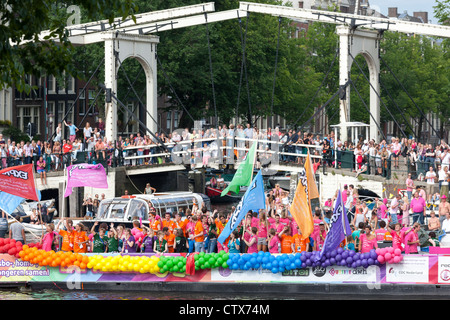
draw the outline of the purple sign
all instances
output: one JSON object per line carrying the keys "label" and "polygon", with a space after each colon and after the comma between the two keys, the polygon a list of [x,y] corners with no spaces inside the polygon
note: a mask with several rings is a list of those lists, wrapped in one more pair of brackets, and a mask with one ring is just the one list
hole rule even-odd
{"label": "purple sign", "polygon": [[346,236],[351,235],[351,229],[347,217],[346,210],[343,203],[342,198],[341,191],[339,190],[337,199],[336,200],[333,215],[331,219],[331,226],[329,231],[326,236],[323,247],[318,256],[317,255],[318,260],[322,258],[323,255],[334,250],[338,248],[340,244],[346,237]]}
{"label": "purple sign", "polygon": [[64,196],[65,197],[69,196],[72,192],[72,187],[81,187],[85,186],[97,188],[108,188],[106,172],[104,168],[100,163],[95,165],[83,163],[84,164],[78,164],[67,167],[67,183],[66,190]]}

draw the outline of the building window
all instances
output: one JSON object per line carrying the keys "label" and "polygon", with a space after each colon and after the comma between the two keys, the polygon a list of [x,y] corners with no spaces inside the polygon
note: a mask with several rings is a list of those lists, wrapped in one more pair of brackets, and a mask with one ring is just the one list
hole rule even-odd
{"label": "building window", "polygon": [[49,93],[55,93],[56,89],[56,84],[55,77],[51,75],[49,76],[48,77],[47,82],[47,86]]}
{"label": "building window", "polygon": [[68,91],[68,93],[75,93],[75,82],[73,77],[69,75],[66,78],[66,87]]}
{"label": "building window", "polygon": [[174,129],[178,128],[179,117],[179,113],[178,111],[174,111],[174,115],[173,126]]}
{"label": "building window", "polygon": [[172,126],[171,128],[172,122],[172,111],[170,111],[166,113],[166,126],[167,130],[172,131]]}
{"label": "building window", "polygon": [[37,134],[40,134],[40,121],[39,123],[40,117],[40,106],[18,106],[17,119],[17,124],[20,129],[24,132],[26,132],[28,124],[29,123],[34,123],[36,126],[36,130]]}
{"label": "building window", "polygon": [[79,94],[79,113],[80,115],[84,115],[86,112],[86,104],[85,91],[86,90],[82,89]]}

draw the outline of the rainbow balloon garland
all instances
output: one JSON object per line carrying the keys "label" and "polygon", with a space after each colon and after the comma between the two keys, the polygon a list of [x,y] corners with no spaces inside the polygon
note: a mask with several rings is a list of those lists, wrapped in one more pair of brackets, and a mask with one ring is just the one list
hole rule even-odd
{"label": "rainbow balloon garland", "polygon": [[358,253],[354,251],[340,248],[324,254],[320,257],[318,252],[307,252],[288,254],[272,254],[268,252],[248,253],[227,253],[223,251],[216,253],[196,253],[192,256],[152,255],[112,255],[104,256],[100,254],[92,255],[59,251],[43,251],[38,244],[32,244],[24,245],[8,239],[3,239],[0,244],[0,253],[7,253],[30,263],[48,267],[61,267],[65,268],[76,266],[83,270],[91,270],[95,272],[134,272],[155,274],[176,273],[187,273],[188,262],[189,258],[197,270],[221,268],[235,270],[265,269],[275,273],[280,273],[291,270],[312,267],[320,267],[341,266],[351,268],[367,268],[372,265],[380,265],[386,263],[400,263],[403,258],[401,250],[390,247],[379,249],[374,249],[366,253]]}

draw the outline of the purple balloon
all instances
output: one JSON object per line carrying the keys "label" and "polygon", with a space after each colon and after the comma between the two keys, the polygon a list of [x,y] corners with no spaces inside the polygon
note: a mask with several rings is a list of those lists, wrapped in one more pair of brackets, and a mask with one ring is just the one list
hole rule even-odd
{"label": "purple balloon", "polygon": [[338,253],[335,257],[336,261],[338,261],[342,260],[342,256],[339,254]]}
{"label": "purple balloon", "polygon": [[346,260],[347,264],[352,264],[353,263],[353,259],[351,257],[347,257]]}
{"label": "purple balloon", "polygon": [[337,251],[336,250],[332,250],[331,253],[331,257],[333,257],[333,258],[337,255]]}
{"label": "purple balloon", "polygon": [[361,265],[361,259],[360,261],[359,259],[355,261],[356,265],[356,267],[362,266]]}
{"label": "purple balloon", "polygon": [[311,260],[309,259],[307,259],[305,263],[306,263],[307,266],[311,266],[312,264]]}
{"label": "purple balloon", "polygon": [[353,262],[351,266],[352,268],[356,268],[357,267],[356,262]]}
{"label": "purple balloon", "polygon": [[367,258],[368,265],[373,265],[375,262],[375,260],[371,258],[369,258],[368,260]]}
{"label": "purple balloon", "polygon": [[349,256],[353,257],[356,253],[355,251],[351,250],[349,250]]}
{"label": "purple balloon", "polygon": [[342,258],[346,259],[348,256],[348,251],[346,250],[344,251],[343,251],[341,255],[342,257]]}
{"label": "purple balloon", "polygon": [[345,266],[346,264],[347,263],[345,259],[342,259],[340,263],[341,266]]}
{"label": "purple balloon", "polygon": [[329,259],[330,261],[330,265],[335,265],[336,263],[336,259],[333,257]]}
{"label": "purple balloon", "polygon": [[339,247],[337,250],[337,253],[340,254],[344,251],[343,249]]}

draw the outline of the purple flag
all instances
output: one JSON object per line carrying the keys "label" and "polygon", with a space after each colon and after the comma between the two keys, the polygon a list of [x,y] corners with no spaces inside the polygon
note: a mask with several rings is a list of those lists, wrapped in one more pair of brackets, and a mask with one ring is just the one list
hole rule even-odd
{"label": "purple flag", "polygon": [[65,197],[69,196],[72,192],[72,187],[80,187],[85,186],[97,188],[108,188],[107,178],[105,168],[100,164],[93,165],[91,164],[84,163],[80,164],[72,165],[66,168],[67,172],[67,183],[66,190],[64,196]]}
{"label": "purple flag", "polygon": [[345,207],[342,198],[341,191],[339,190],[337,199],[336,200],[333,215],[331,219],[331,226],[329,231],[326,236],[323,247],[318,256],[316,256],[318,260],[325,254],[334,250],[338,248],[340,244],[347,236],[351,234],[351,229],[349,224]]}

